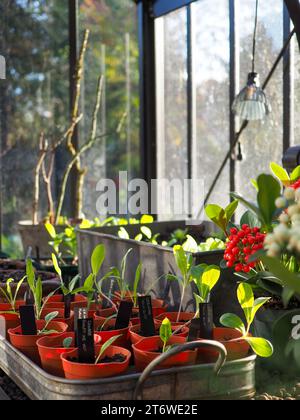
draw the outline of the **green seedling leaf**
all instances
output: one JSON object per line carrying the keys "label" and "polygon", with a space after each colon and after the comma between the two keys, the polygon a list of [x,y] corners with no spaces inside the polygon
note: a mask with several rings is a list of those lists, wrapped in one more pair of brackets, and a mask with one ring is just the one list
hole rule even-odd
{"label": "green seedling leaf", "polygon": [[58,274],[61,280],[62,277],[62,272],[59,266],[58,261],[56,255],[52,253],[52,260],[54,268],[57,274]]}
{"label": "green seedling leaf", "polygon": [[138,288],[141,278],[142,266],[142,264],[140,263],[137,268],[135,275],[134,285],[133,286],[133,291],[134,305],[136,308],[137,304],[137,300]]}
{"label": "green seedling leaf", "polygon": [[175,245],[173,249],[176,264],[182,274],[183,277],[186,277],[188,273],[188,262],[186,254],[182,246],[178,245]]}
{"label": "green seedling leaf", "polygon": [[248,324],[252,323],[252,310],[254,303],[254,296],[252,288],[249,284],[245,283],[241,283],[238,288],[237,292],[238,300],[243,310]]}
{"label": "green seedling leaf", "polygon": [[163,353],[165,353],[168,342],[172,335],[172,329],[170,320],[167,318],[165,318],[162,323],[160,329],[160,339],[162,340],[163,344]]}
{"label": "green seedling leaf", "polygon": [[26,271],[27,281],[30,288],[33,294],[35,291],[35,273],[31,259],[27,259],[26,264]]}
{"label": "green seedling leaf", "polygon": [[150,224],[154,222],[154,220],[153,216],[149,215],[143,215],[140,220],[140,224]]}
{"label": "green seedling leaf", "polygon": [[63,342],[63,347],[67,349],[69,349],[72,345],[73,341],[72,337],[68,337],[64,339]]}
{"label": "green seedling leaf", "polygon": [[111,337],[107,342],[102,345],[99,353],[97,358],[95,362],[96,366],[98,364],[101,358],[101,357],[105,352],[116,340],[122,336],[123,335],[119,335],[117,336]]}
{"label": "green seedling leaf", "polygon": [[101,268],[105,258],[105,246],[102,244],[101,244],[97,246],[96,247],[93,252],[91,257],[91,261],[92,273],[95,275],[93,276],[97,276]]}
{"label": "green seedling leaf", "polygon": [[262,216],[264,221],[264,225],[269,228],[272,228],[272,224],[274,215],[277,209],[275,203],[276,199],[281,195],[281,188],[279,182],[272,176],[263,174],[258,177],[257,181],[259,190],[257,196],[257,201],[259,206],[260,212]]}
{"label": "green seedling leaf", "polygon": [[245,337],[245,339],[249,344],[255,353],[259,356],[263,358],[268,358],[272,356],[274,351],[272,344],[267,340],[263,338],[249,337]]}
{"label": "green seedling leaf", "polygon": [[271,298],[266,298],[262,297],[255,300],[252,308],[250,322],[249,322],[251,325],[259,309],[263,307],[270,299]]}
{"label": "green seedling leaf", "polygon": [[204,272],[202,276],[202,284],[203,294],[202,296],[205,302],[206,302],[208,298],[210,293],[215,286],[218,282],[219,281],[221,272],[219,267],[215,266],[209,266]]}
{"label": "green seedling leaf", "polygon": [[225,314],[220,318],[220,322],[224,327],[231,328],[235,329],[239,331],[244,335],[246,334],[246,330],[243,322],[241,319],[241,318],[234,314],[232,314],[228,313],[230,314]]}
{"label": "green seedling leaf", "polygon": [[282,184],[287,187],[289,186],[291,182],[290,182],[291,180],[289,175],[285,169],[276,163],[274,162],[273,161],[270,165],[270,169],[275,176],[276,177],[277,177]]}
{"label": "green seedling leaf", "polygon": [[46,224],[45,222],[45,227],[48,233],[52,239],[55,239],[57,235],[56,232],[55,228],[51,223],[47,222]]}
{"label": "green seedling leaf", "polygon": [[130,239],[130,237],[128,233],[124,227],[121,227],[118,232],[118,237],[122,239]]}
{"label": "green seedling leaf", "polygon": [[55,311],[53,312],[52,312],[46,315],[45,318],[46,323],[48,324],[56,318],[58,317],[59,313],[60,312]]}
{"label": "green seedling leaf", "polygon": [[292,182],[296,182],[300,177],[300,166],[297,166],[292,172],[290,177]]}
{"label": "green seedling leaf", "polygon": [[152,232],[150,228],[145,226],[142,226],[141,229],[142,234],[149,240],[151,240],[152,236]]}

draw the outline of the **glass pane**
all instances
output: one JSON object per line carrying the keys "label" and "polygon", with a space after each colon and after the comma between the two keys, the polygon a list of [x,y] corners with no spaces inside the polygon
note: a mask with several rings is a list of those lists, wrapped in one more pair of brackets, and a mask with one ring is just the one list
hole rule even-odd
{"label": "glass pane", "polygon": [[[85,181],[84,196],[84,215],[93,219],[96,215],[96,202],[97,198],[96,185],[101,178],[113,179],[118,184],[119,171],[127,171],[129,180],[140,174],[139,131],[139,75],[137,11],[136,4],[130,0],[80,0],[80,36],[87,29],[91,30],[84,75],[84,86],[81,104],[81,109],[84,115],[80,135],[80,141],[82,145],[88,139],[96,93],[97,80],[100,75],[104,75],[105,84],[103,92],[101,109],[97,121],[98,125],[97,136],[101,137],[105,132],[109,136],[100,138],[94,148],[85,156],[84,163],[88,171]],[[117,128],[122,119],[124,120],[120,134],[116,134]]]}
{"label": "glass pane", "polygon": [[[32,215],[33,195],[33,173],[38,159],[40,134],[43,130],[49,142],[58,138],[65,128],[69,112],[68,49],[68,13],[67,2],[61,2],[53,0],[32,1],[18,0],[0,0],[0,30],[1,54],[7,58],[7,81],[0,81],[0,94],[1,138],[2,160],[1,171],[3,180],[2,201],[4,241],[4,249],[14,256],[19,246],[8,243],[7,239],[16,239],[17,227],[17,222],[22,219],[31,219]],[[44,185],[41,181],[41,194],[39,218],[45,217],[47,213],[47,203]]]}
{"label": "glass pane", "polygon": [[294,145],[299,145],[300,137],[300,117],[299,119],[300,111],[300,56],[299,45],[297,41],[296,37],[294,37],[293,42],[293,47],[295,52],[295,56],[294,73],[295,78],[294,105],[294,137],[293,135],[294,141]]}
{"label": "glass pane", "polygon": [[[180,182],[188,177],[187,114],[187,15],[185,7],[156,20],[156,32],[157,90],[157,121],[158,125],[157,140],[157,158],[158,180],[164,179],[171,181],[176,180]],[[174,194],[171,194],[171,204],[170,209],[168,200],[164,200],[163,197],[158,198],[158,211],[160,220],[169,219],[172,217],[181,218],[185,216],[178,214],[174,215]]]}
{"label": "glass pane", "polygon": [[[268,116],[264,122],[253,122],[249,124],[242,137],[243,161],[237,164],[237,175],[236,180],[237,186],[237,190],[250,200],[255,200],[256,192],[250,182],[251,178],[255,178],[262,172],[269,173],[269,165],[271,161],[281,163],[283,148],[283,99],[282,64],[280,64],[268,86],[266,93],[271,103],[272,109],[272,113]],[[261,83],[264,81],[279,53],[283,44],[283,2],[280,0],[276,0],[272,2],[260,2],[257,44],[256,65],[256,71],[260,73]],[[251,0],[244,0],[241,4],[240,34],[241,50],[241,72],[240,76],[241,82],[241,89],[245,84],[247,79],[247,75],[251,69],[252,45],[253,30],[254,24],[255,2]]]}
{"label": "glass pane", "polygon": [[[229,28],[229,13],[227,0],[219,0],[217,8],[215,2],[205,0],[194,3],[192,8],[194,29],[194,41],[195,45],[193,54],[194,62],[194,77],[196,101],[196,129],[193,148],[193,178],[204,180],[205,193],[207,193],[225,156],[228,151],[230,143],[229,132],[229,71],[230,61]],[[209,200],[210,203],[217,203],[224,206],[229,203],[229,164],[224,170]],[[193,199],[199,201],[199,196]]]}

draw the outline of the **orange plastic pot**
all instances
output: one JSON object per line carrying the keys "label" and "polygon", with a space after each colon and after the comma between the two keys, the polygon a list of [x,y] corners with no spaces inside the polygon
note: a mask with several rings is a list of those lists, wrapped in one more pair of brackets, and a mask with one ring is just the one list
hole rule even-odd
{"label": "orange plastic pot", "polygon": [[[144,338],[146,338],[144,336],[140,335],[139,330],[140,332],[140,324],[136,324],[138,325],[134,325],[129,328],[130,338],[132,345],[133,345],[137,343]],[[174,335],[177,337],[187,337],[189,332],[189,328],[183,326],[179,332]],[[160,326],[161,325],[156,322],[155,321],[156,332],[158,336],[159,334],[159,330]],[[172,331],[175,332],[178,328],[178,326],[172,326]]]}
{"label": "orange plastic pot", "polygon": [[[42,337],[46,335],[42,335],[44,334],[31,336],[29,335],[22,335],[22,330],[20,325],[16,328],[8,330],[8,334],[10,339],[11,344],[34,362],[40,365],[40,359],[38,350],[37,345],[37,341]],[[65,323],[54,321],[49,323],[48,329],[58,331],[50,335],[48,333],[47,337],[58,335],[66,332],[68,327]],[[43,320],[37,320],[36,323],[38,329],[40,330],[45,327],[46,322]]]}
{"label": "orange plastic pot", "polygon": [[19,326],[20,324],[20,319],[18,314],[9,313],[5,313],[1,314],[0,312],[0,334],[1,334],[9,340],[8,331],[9,329],[13,329]]}
{"label": "orange plastic pot", "polygon": [[[41,338],[37,341],[37,345],[42,366],[45,371],[50,374],[56,376],[60,377],[64,377],[64,371],[63,369],[61,355],[75,350],[75,333],[69,332],[52,337],[46,336]],[[72,342],[71,347],[67,349],[63,347],[63,341],[67,338],[72,338]],[[100,336],[95,334],[94,339],[95,345],[100,344],[101,340]]]}
{"label": "orange plastic pot", "polygon": [[[215,328],[213,331],[213,339],[219,342],[224,345],[228,353],[227,358],[228,361],[238,360],[244,358],[248,355],[250,348],[249,344],[244,340],[232,341],[242,337],[242,334],[238,331],[234,329],[226,328]],[[217,361],[218,357],[218,352],[213,350],[209,348],[203,348],[198,350],[198,358],[200,362],[209,363],[213,363]]]}
{"label": "orange plastic pot", "polygon": [[[162,348],[163,344],[159,336],[153,337],[148,337],[141,340],[139,342],[132,346],[134,355],[135,366],[138,371],[142,371],[154,360],[162,354],[158,350]],[[177,366],[181,366],[192,365],[196,363],[197,357],[197,349],[192,351],[186,351],[181,353],[177,355],[172,356],[157,366],[156,369],[164,369],[171,368]],[[182,344],[186,342],[186,338],[174,336],[170,338],[169,343],[171,345]]]}
{"label": "orange plastic pot", "polygon": [[178,312],[165,312],[155,317],[155,320],[159,322],[161,324],[164,319],[168,318],[173,326],[178,326],[183,325],[190,321],[195,317],[195,313],[187,312],[182,312],[180,313],[179,322],[177,322],[178,316]]}
{"label": "orange plastic pot", "polygon": [[66,323],[68,326],[68,331],[73,331],[74,329],[74,313],[75,312],[71,311],[71,316],[68,318],[64,318],[64,312],[65,312],[64,308],[44,308],[42,311],[41,315],[41,319],[45,319],[45,317],[49,314],[53,312],[58,312],[58,314],[56,318],[55,317],[55,321],[60,322]]}
{"label": "orange plastic pot", "polygon": [[[6,303],[0,303],[0,312],[10,311],[14,310],[13,309],[11,305],[12,304]],[[18,310],[19,310],[19,307],[25,305],[25,301],[19,300],[15,302],[15,309]]]}
{"label": "orange plastic pot", "polygon": [[102,358],[107,357],[112,357],[118,354],[122,354],[126,359],[122,362],[102,363],[96,364],[84,364],[72,361],[71,358],[75,358],[79,355],[77,349],[69,353],[62,354],[61,356],[63,367],[64,372],[66,379],[73,380],[90,380],[94,379],[107,378],[115,376],[121,375],[127,371],[129,366],[131,355],[130,351],[116,346],[110,346],[103,354]]}
{"label": "orange plastic pot", "polygon": [[[121,336],[113,343],[118,347],[122,347],[128,349],[130,349],[130,344],[129,327],[122,329],[114,330],[116,329],[111,329],[109,328],[114,328],[116,321],[116,319],[112,319],[106,322],[100,319],[101,320],[95,320],[94,323],[94,327],[95,333],[99,335],[101,338],[102,345],[106,342],[112,337],[119,335]],[[99,331],[101,327],[102,327],[105,322],[104,331]],[[105,330],[107,328],[110,330]]]}
{"label": "orange plastic pot", "polygon": [[[60,304],[55,307],[58,308],[63,308],[64,306],[63,295],[55,295],[50,297],[45,305],[45,308],[50,307],[54,307],[53,303],[54,304],[58,304],[56,303]],[[84,296],[79,294],[75,296],[74,300],[75,301],[71,303],[71,310],[74,310],[75,307],[87,307],[88,299]]]}

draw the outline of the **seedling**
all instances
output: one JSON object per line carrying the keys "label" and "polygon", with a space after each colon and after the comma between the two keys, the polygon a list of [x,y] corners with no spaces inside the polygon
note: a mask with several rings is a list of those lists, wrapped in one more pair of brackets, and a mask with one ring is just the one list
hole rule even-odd
{"label": "seedling", "polygon": [[259,356],[265,358],[271,357],[273,353],[273,346],[269,341],[263,338],[253,337],[249,336],[251,326],[258,311],[262,306],[270,300],[270,298],[259,298],[255,300],[251,286],[246,283],[241,283],[238,288],[237,294],[238,300],[244,312],[247,323],[246,327],[242,320],[236,314],[225,314],[220,319],[221,324],[226,327],[235,329],[242,333],[242,337],[234,341],[238,341],[243,340],[247,341],[255,353]]}
{"label": "seedling", "polygon": [[225,208],[223,208],[217,205],[213,204],[208,205],[205,207],[205,211],[208,218],[214,223],[224,232],[225,236],[228,236],[228,228],[231,220],[238,206],[239,202],[237,199],[236,200],[232,202]]}
{"label": "seedling", "polygon": [[6,281],[6,290],[5,290],[2,288],[0,288],[0,291],[3,295],[5,299],[10,305],[12,310],[9,312],[16,312],[16,303],[18,295],[18,293],[26,277],[23,277],[17,284],[17,285],[14,295],[11,288],[11,283],[14,283],[14,280],[11,278]]}
{"label": "seedling", "polygon": [[63,232],[57,233],[55,228],[50,222],[45,223],[45,227],[51,238],[49,244],[53,249],[55,253],[59,259],[61,263],[65,265],[62,255],[61,247],[65,248],[67,253],[75,260],[77,253],[77,244],[75,228],[72,226],[67,226]]}
{"label": "seedling", "polygon": [[160,332],[160,339],[162,340],[163,344],[163,348],[162,352],[164,353],[168,351],[169,350],[171,346],[168,346],[168,343],[170,339],[172,336],[172,329],[170,320],[167,318],[165,318],[162,323],[160,329],[159,334]]}
{"label": "seedling", "polygon": [[31,259],[27,259],[26,264],[26,271],[27,281],[34,298],[34,303],[36,319],[38,320],[41,318],[41,314],[45,306],[50,298],[51,297],[58,291],[56,290],[54,291],[49,294],[46,298],[43,304],[43,287],[41,278],[36,279],[36,277],[35,273]]}
{"label": "seedling", "polygon": [[106,318],[104,322],[98,329],[99,332],[100,330],[100,332],[104,330],[105,326],[109,323],[109,321],[116,318],[117,316],[118,315],[115,314],[111,315],[112,316]]}
{"label": "seedling", "polygon": [[169,280],[174,280],[178,282],[181,286],[181,298],[178,313],[177,322],[179,321],[187,288],[195,279],[199,278],[200,274],[204,270],[199,266],[193,266],[193,258],[192,254],[189,254],[185,252],[182,246],[176,245],[173,249],[176,264],[182,276],[178,276],[171,274],[169,274],[165,277]]}
{"label": "seedling", "polygon": [[194,295],[196,300],[198,304],[208,303],[210,299],[211,292],[218,282],[219,281],[221,272],[219,267],[213,265],[209,266],[205,264],[198,265],[193,271],[193,280],[197,287],[198,293]]}
{"label": "seedling", "polygon": [[97,358],[95,362],[95,364],[96,366],[99,362],[102,356],[105,352],[117,339],[121,337],[121,335],[116,336],[112,337],[107,341],[107,342],[102,345]]}
{"label": "seedling", "polygon": [[63,342],[63,347],[67,349],[71,348],[73,341],[72,337],[68,337],[64,339]]}
{"label": "seedling", "polygon": [[38,331],[38,335],[47,335],[55,333],[57,333],[57,331],[55,330],[49,330],[47,329],[50,323],[57,317],[59,313],[56,311],[57,312],[52,312],[47,315],[46,314],[45,321],[46,321],[45,325],[43,329]]}

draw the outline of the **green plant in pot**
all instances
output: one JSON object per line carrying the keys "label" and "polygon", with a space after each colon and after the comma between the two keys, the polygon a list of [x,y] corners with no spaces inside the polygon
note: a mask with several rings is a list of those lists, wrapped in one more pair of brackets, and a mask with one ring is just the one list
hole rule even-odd
{"label": "green plant in pot", "polygon": [[26,279],[25,275],[17,284],[14,290],[12,289],[11,285],[14,285],[15,283],[14,279],[11,278],[6,281],[6,288],[0,287],[0,297],[2,294],[4,301],[4,303],[0,302],[0,313],[5,312],[9,312],[16,313],[18,309],[19,306],[25,302],[18,300],[18,296],[20,289],[22,285]]}

